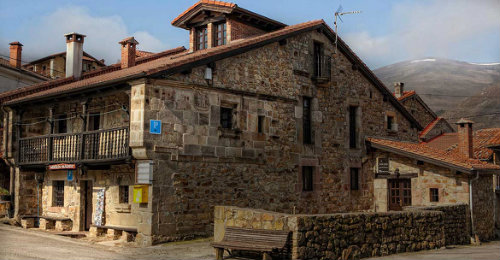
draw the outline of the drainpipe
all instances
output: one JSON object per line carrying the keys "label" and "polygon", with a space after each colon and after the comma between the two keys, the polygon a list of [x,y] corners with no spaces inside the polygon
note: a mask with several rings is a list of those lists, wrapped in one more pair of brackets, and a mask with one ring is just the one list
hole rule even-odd
{"label": "drainpipe", "polygon": [[479,175],[478,171],[472,171],[476,173],[476,177],[473,179],[469,179],[469,201],[470,211],[471,229],[471,237],[474,237],[475,240],[476,231],[475,233],[474,223],[473,204],[472,186],[472,182],[476,181],[479,179]]}

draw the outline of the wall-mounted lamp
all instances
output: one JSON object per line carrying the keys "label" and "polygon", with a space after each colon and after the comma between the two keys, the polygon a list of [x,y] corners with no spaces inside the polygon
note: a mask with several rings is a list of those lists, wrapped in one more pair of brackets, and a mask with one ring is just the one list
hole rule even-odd
{"label": "wall-mounted lamp", "polygon": [[213,70],[215,66],[215,64],[213,63],[209,63],[205,69],[204,79],[205,79],[208,85],[213,85]]}

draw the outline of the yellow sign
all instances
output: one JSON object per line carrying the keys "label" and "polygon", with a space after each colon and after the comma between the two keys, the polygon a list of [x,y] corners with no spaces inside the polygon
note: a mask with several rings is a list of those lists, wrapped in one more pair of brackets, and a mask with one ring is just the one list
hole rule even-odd
{"label": "yellow sign", "polygon": [[148,185],[135,185],[133,188],[133,202],[136,203],[147,203],[148,201]]}

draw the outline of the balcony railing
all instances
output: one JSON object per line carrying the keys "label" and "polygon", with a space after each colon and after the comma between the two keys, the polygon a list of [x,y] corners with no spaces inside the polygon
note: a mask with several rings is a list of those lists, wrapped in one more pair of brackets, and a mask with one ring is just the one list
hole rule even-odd
{"label": "balcony railing", "polygon": [[331,58],[330,56],[322,55],[318,55],[314,57],[314,70],[313,79],[319,83],[322,83],[329,82],[331,77]]}
{"label": "balcony railing", "polygon": [[88,163],[126,159],[130,157],[129,140],[129,130],[127,126],[122,128],[118,128],[71,134],[56,134],[25,138],[19,139],[19,148],[18,161],[19,165],[36,164],[60,163],[64,162],[71,163],[83,162]]}

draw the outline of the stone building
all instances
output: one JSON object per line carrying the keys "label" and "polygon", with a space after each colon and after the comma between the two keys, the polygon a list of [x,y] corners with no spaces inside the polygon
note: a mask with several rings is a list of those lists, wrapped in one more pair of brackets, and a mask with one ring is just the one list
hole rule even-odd
{"label": "stone building", "polygon": [[419,134],[419,139],[422,141],[426,141],[430,140],[435,137],[445,133],[452,133],[455,131],[452,127],[447,121],[446,119],[437,116],[435,112],[431,109],[428,106],[414,90],[408,91],[404,91],[405,84],[402,82],[395,82],[394,85],[394,95],[405,107],[419,122],[424,128]]}
{"label": "stone building", "polygon": [[376,211],[400,210],[405,206],[431,206],[447,204],[464,203],[469,204],[472,214],[473,232],[477,233],[481,239],[491,239],[495,237],[494,229],[495,223],[495,192],[493,188],[493,175],[499,173],[500,166],[474,158],[472,140],[472,122],[461,119],[458,123],[458,131],[457,135],[459,142],[456,152],[447,152],[423,143],[404,142],[377,138],[369,138],[370,147],[375,150],[372,155],[377,164],[374,170],[376,174],[375,181],[375,189]]}
{"label": "stone building", "polygon": [[[137,230],[136,242],[143,245],[212,234],[214,205],[227,205],[256,208],[288,213],[327,213],[375,210],[373,157],[364,140],[367,136],[417,142],[422,125],[395,97],[339,37],[335,52],[335,34],[322,19],[289,26],[230,3],[202,0],[174,19],[172,24],[189,31],[190,45],[188,50],[181,47],[137,58],[136,47],[139,43],[132,37],[119,41],[122,52],[121,62],[101,69],[40,84],[0,96],[3,105],[8,114],[4,122],[9,128],[3,149],[13,166],[16,215],[37,214],[71,219],[73,231],[94,228],[127,228]],[[68,41],[78,41],[78,33]]]}

